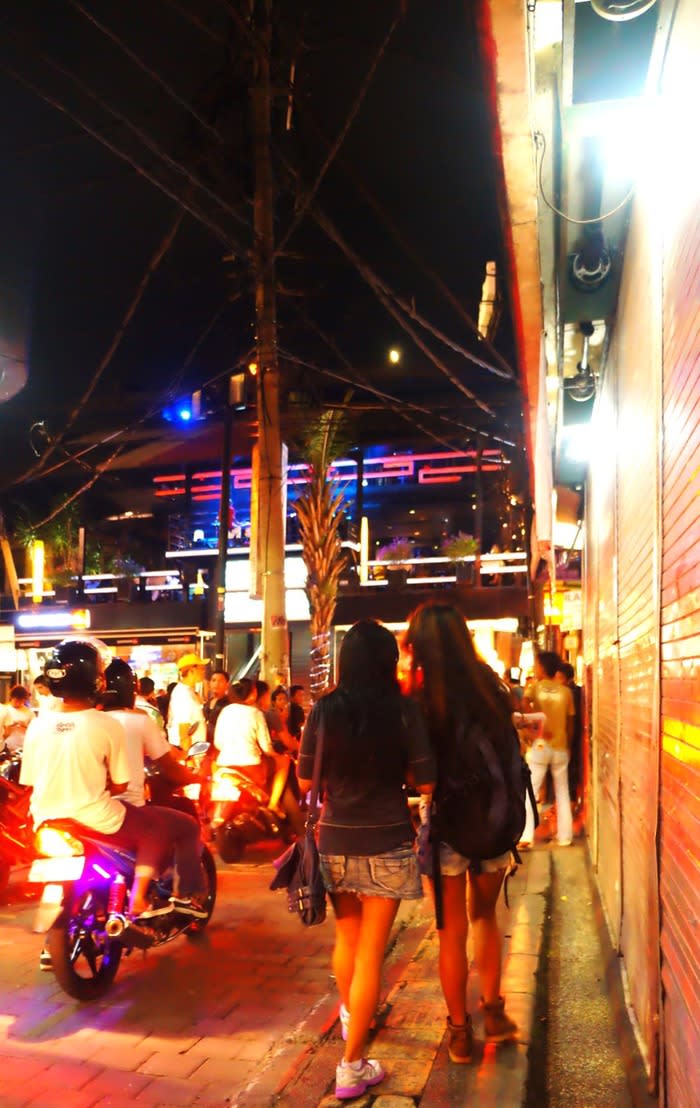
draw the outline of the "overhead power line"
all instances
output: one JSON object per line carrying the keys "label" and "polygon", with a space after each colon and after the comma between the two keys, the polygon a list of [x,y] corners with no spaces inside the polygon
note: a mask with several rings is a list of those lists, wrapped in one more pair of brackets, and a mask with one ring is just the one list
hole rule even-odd
{"label": "overhead power line", "polygon": [[353,379],[308,363],[308,368],[315,368],[319,372],[335,377],[343,383],[350,384],[369,392],[388,404],[393,412],[406,421],[411,423],[424,433],[444,445],[444,440],[438,438],[410,415],[405,408],[433,417],[442,422],[473,435],[481,435],[507,446],[514,446],[514,443],[489,431],[485,431],[463,422],[454,416],[445,416],[434,410],[407,400],[397,398],[371,384],[363,374],[355,368],[334,339],[314,320],[298,307],[297,312],[344,365],[354,374]]}
{"label": "overhead power line", "polygon": [[[163,162],[173,171],[184,177],[194,187],[199,189],[249,232],[250,228],[248,220],[218,194],[214,192],[187,168],[175,159],[141,128],[121,112],[111,106],[81,79],[61,64],[43,52],[29,46],[30,50],[44,63],[75,85],[84,95],[135,135],[138,140],[153,154]],[[13,32],[11,36],[26,46],[23,37]],[[239,246],[239,253],[243,253],[243,249]]]}
{"label": "overhead power line", "polygon": [[162,0],[166,5],[178,13],[182,18],[214,41],[228,48],[230,44],[227,38],[214,30],[198,16],[192,12],[184,5],[174,0]]}
{"label": "overhead power line", "polygon": [[104,35],[142,71],[152,80],[175,102],[193,118],[210,134],[220,143],[224,142],[223,138],[212,124],[202,117],[191,104],[187,101],[153,69],[146,63],[120,38],[77,0],[67,1]]}
{"label": "overhead power line", "polygon": [[430,348],[410,325],[387,293],[385,285],[349,245],[329,217],[316,206],[313,211],[314,217],[324,231],[352,263],[386,309],[409,336],[415,344],[429,359],[452,383],[457,389],[471,400],[488,415],[495,416],[493,409],[482,401],[469,389],[458,378]]}
{"label": "overhead power line", "polygon": [[47,93],[11,66],[4,62],[0,62],[0,68],[14,79],[32,92],[51,107],[63,114],[116,156],[127,163],[141,176],[171,199],[198,222],[205,226],[229,249],[239,250],[238,244],[233,241],[230,234],[199,209],[193,205],[190,197],[186,199],[178,192],[169,187],[141,165],[130,155],[118,147],[83,119],[74,111],[51,95]]}
{"label": "overhead power line", "polygon": [[52,438],[42,456],[23,474],[12,483],[16,484],[28,480],[41,469],[59,446],[89,400],[101,378],[108,367],[144,295],[152,277],[158,269],[161,262],[172,244],[185,214],[179,209],[175,219],[156,249],[148,264],[136,291],[109,346],[78,403],[70,414],[61,432]]}
{"label": "overhead power line", "polygon": [[[341,170],[351,181],[374,212],[389,233],[408,257],[429,279],[479,341],[480,345],[494,364],[487,361],[473,358],[481,367],[499,376],[515,380],[515,374],[512,368],[495,347],[480,333],[477,323],[464,307],[451,289],[435,270],[412,244],[406,239],[389,213],[366,184],[350,166],[346,159],[341,155],[338,160]],[[305,106],[304,114],[324,142],[329,142],[317,121]]]}
{"label": "overhead power line", "polygon": [[297,207],[292,223],[283,236],[275,254],[281,252],[310,208],[323,181],[365,99],[375,73],[396,29],[405,14],[405,6],[402,2],[372,61],[348,114],[312,184]]}

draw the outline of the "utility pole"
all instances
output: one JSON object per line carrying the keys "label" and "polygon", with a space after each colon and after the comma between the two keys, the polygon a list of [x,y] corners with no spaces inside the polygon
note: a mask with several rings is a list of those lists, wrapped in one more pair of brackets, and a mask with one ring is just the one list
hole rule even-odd
{"label": "utility pole", "polygon": [[259,509],[257,535],[257,558],[262,577],[263,616],[261,646],[261,676],[272,685],[289,683],[289,652],[285,600],[284,562],[285,532],[283,501],[284,479],[280,426],[274,250],[274,208],[275,200],[271,153],[271,118],[272,94],[270,74],[271,23],[270,0],[258,0],[255,10],[255,69],[252,93],[252,112],[255,178],[254,214],[254,237],[255,309],[258,374],[257,401],[259,465]]}
{"label": "utility pole", "polygon": [[215,668],[225,669],[225,594],[230,508],[230,479],[233,413],[229,386],[227,390],[224,417],[222,452],[221,494],[219,512],[218,550],[215,579],[215,612],[214,616],[215,636]]}

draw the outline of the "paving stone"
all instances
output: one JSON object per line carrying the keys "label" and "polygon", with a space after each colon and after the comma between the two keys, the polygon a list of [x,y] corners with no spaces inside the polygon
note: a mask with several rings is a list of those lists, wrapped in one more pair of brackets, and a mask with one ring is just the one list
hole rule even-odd
{"label": "paving stone", "polygon": [[172,1051],[166,1051],[156,1052],[146,1059],[139,1068],[138,1072],[148,1075],[183,1078],[187,1078],[203,1064],[202,1058],[196,1056],[177,1053]]}
{"label": "paving stone", "polygon": [[140,1106],[146,1103],[150,1105],[163,1103],[168,1105],[172,1108],[176,1106],[189,1106],[195,1102],[198,1091],[198,1087],[183,1080],[163,1078],[157,1078],[141,1092],[137,1096],[133,1102],[134,1105]]}
{"label": "paving stone", "polygon": [[374,1108],[408,1108],[415,1105],[413,1098],[389,1094],[389,1095],[382,1094],[374,1099],[373,1104]]}
{"label": "paving stone", "polygon": [[146,1088],[152,1082],[152,1077],[148,1075],[124,1071],[103,1070],[85,1086],[85,1091],[92,1093],[97,1097],[105,1097],[111,1095],[125,1099],[132,1099]]}
{"label": "paving stone", "polygon": [[502,977],[502,992],[507,995],[518,993],[529,993],[534,996],[537,987],[536,974],[538,966],[538,956],[533,954],[514,954],[507,961]]}

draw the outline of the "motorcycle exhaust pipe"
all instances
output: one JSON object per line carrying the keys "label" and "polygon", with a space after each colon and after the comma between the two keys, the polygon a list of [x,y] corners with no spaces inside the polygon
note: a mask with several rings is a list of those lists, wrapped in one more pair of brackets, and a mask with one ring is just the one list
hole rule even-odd
{"label": "motorcycle exhaust pipe", "polygon": [[113,913],[108,919],[105,926],[105,931],[107,935],[125,945],[143,949],[147,949],[152,946],[155,940],[150,932],[136,924],[120,913]]}

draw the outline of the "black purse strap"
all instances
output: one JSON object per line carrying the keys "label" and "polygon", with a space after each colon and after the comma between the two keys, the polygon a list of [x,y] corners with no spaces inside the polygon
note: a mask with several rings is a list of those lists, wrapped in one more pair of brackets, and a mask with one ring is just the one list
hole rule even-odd
{"label": "black purse strap", "polygon": [[307,832],[313,829],[319,818],[318,805],[318,797],[320,789],[320,782],[324,733],[324,728],[322,711],[319,704],[318,723],[312,778],[312,783],[309,802],[309,808],[305,828]]}

